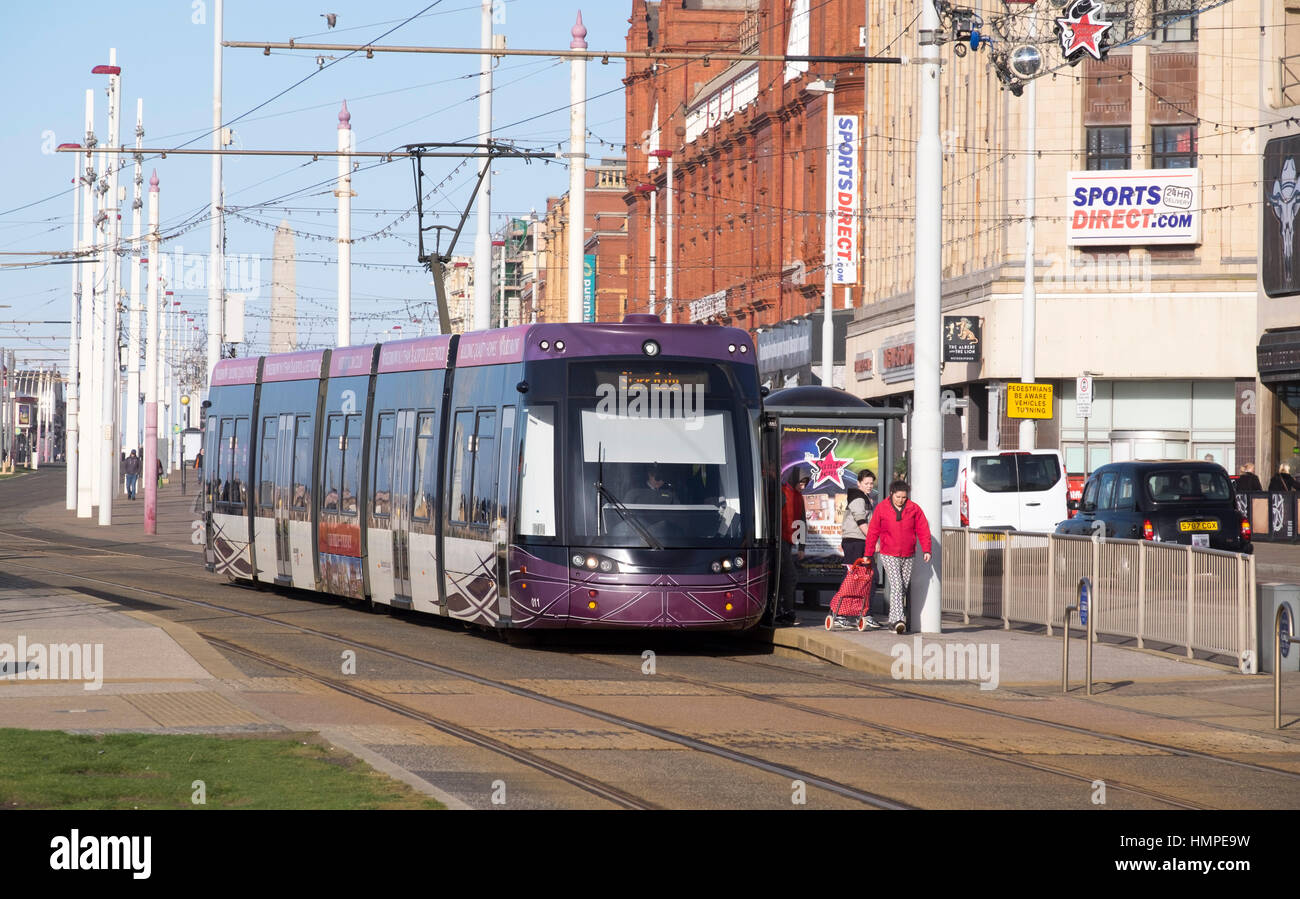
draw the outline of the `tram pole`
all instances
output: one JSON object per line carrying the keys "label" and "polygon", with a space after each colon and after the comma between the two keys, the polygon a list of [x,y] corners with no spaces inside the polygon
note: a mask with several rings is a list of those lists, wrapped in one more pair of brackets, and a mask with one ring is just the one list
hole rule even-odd
{"label": "tram pole", "polygon": [[[94,300],[97,269],[94,257],[88,254],[80,264],[82,288],[80,301],[79,360],[79,406],[80,416],[76,457],[78,465],[76,511],[77,518],[90,518],[93,505],[93,436],[95,429],[96,410],[93,387],[93,366]],[[81,178],[82,208],[80,245],[83,253],[89,253],[95,242],[95,173],[94,150],[96,143],[94,132],[94,89],[87,89],[85,95],[85,156]]]}
{"label": "tram pole", "polygon": [[[78,473],[79,389],[79,336],[82,288],[81,280],[84,263],[78,262],[71,266],[73,283],[70,308],[69,359],[68,385],[65,397],[65,448],[66,510],[75,512],[77,505]],[[81,205],[82,193],[80,187],[81,157],[74,154],[74,194],[73,249],[75,254],[80,252]]]}
{"label": "tram pole", "polygon": [[[215,152],[211,162],[210,206],[212,214],[210,232],[210,253],[208,275],[208,304],[207,367],[209,378],[222,354],[224,339],[224,235],[222,184],[222,154]],[[223,146],[222,109],[223,63],[222,54],[223,14],[223,0],[215,0],[214,13],[213,114],[212,150],[219,151]]]}
{"label": "tram pole", "polygon": [[353,148],[353,137],[350,124],[351,117],[344,100],[338,116],[338,148],[341,154],[338,158],[338,182],[336,193],[338,200],[338,317],[337,347],[351,346],[351,303],[350,286],[351,246],[350,225],[352,189],[351,184],[351,160],[347,153]]}
{"label": "tram pole", "polygon": [[[585,209],[586,137],[586,58],[576,58],[570,61],[570,83],[571,93],[570,116],[571,124],[569,162],[569,204],[567,288],[568,298],[568,322],[584,322],[583,273],[586,216]],[[579,10],[575,24],[571,30],[571,49],[584,50],[589,46],[585,40],[587,33]]]}
{"label": "tram pole", "polygon": [[939,405],[941,345],[941,272],[942,160],[939,132],[940,18],[933,0],[923,0],[919,34],[921,49],[919,128],[915,170],[916,202],[914,300],[915,348],[914,400],[909,441],[909,465],[912,475],[913,496],[929,521],[932,541],[931,564],[918,564],[911,584],[914,628],[917,615],[922,633],[941,633],[941,468],[942,422]]}
{"label": "tram pole", "polygon": [[[491,326],[491,289],[492,255],[490,226],[492,181],[491,158],[486,156],[481,160],[479,172],[481,185],[478,196],[474,261],[474,288],[472,326],[473,330],[488,330]],[[480,71],[479,84],[479,141],[490,142],[492,131],[492,56],[485,52],[479,56]],[[493,41],[492,24],[492,0],[481,0],[481,48],[486,51],[491,50]]]}
{"label": "tram pole", "polygon": [[[116,420],[119,397],[116,387],[118,377],[117,303],[118,271],[117,243],[119,232],[118,214],[119,209],[117,162],[105,160],[107,180],[104,260],[105,271],[102,316],[101,422],[102,440],[100,444],[99,497],[98,526],[111,526],[118,457]],[[116,64],[116,49],[110,49],[110,61],[106,72],[109,76],[108,146],[118,146],[120,125],[120,70]]]}
{"label": "tram pole", "polygon": [[139,253],[142,234],[143,192],[142,155],[138,152],[143,145],[143,101],[141,97],[137,100],[136,137],[136,154],[134,159],[131,246],[132,252],[128,255],[130,270],[129,328],[127,358],[126,407],[126,426],[124,432],[124,451],[128,453],[131,449],[138,448],[140,439],[140,357],[141,345],[140,270]]}
{"label": "tram pole", "polygon": [[145,437],[141,476],[144,481],[145,497],[144,534],[156,534],[157,470],[157,407],[159,319],[158,271],[159,261],[159,180],[155,170],[150,177],[147,292],[148,328],[145,383]]}

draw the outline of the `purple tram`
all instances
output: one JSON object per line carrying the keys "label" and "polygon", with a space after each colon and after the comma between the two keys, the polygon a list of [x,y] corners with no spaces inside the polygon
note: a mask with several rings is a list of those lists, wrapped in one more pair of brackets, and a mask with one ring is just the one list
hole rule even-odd
{"label": "purple tram", "polygon": [[761,411],[755,349],[745,331],[714,326],[662,324],[655,316],[631,315],[621,324],[547,324],[219,362],[213,374],[205,427],[206,557],[208,568],[239,580],[309,589],[498,628],[662,628],[741,629],[757,624],[767,602],[773,543],[760,468]]}

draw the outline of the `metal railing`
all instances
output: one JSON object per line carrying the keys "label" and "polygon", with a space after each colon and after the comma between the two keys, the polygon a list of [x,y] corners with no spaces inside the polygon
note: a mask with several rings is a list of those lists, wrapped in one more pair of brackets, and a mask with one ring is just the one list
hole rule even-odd
{"label": "metal railing", "polygon": [[1209,549],[1145,541],[1007,531],[943,528],[942,611],[961,615],[967,624],[972,617],[1001,619],[1007,629],[1012,623],[1042,625],[1049,636],[1064,623],[1064,609],[1072,602],[1080,577],[1091,577],[1095,593],[1096,633],[1133,639],[1139,648],[1179,648],[1190,659],[1198,652],[1233,658],[1244,673],[1254,673],[1257,666],[1255,576],[1254,557]]}

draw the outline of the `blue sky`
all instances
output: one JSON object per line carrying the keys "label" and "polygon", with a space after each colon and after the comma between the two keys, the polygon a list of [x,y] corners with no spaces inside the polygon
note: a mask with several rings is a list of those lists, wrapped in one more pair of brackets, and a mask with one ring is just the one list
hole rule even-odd
{"label": "blue sky", "polygon": [[[89,74],[115,47],[123,75],[123,143],[132,144],[137,96],[144,99],[145,146],[210,146],[213,0],[144,0],[112,4],[77,2],[7,8],[10,79],[0,96],[0,150],[7,176],[0,184],[0,252],[59,250],[71,247],[72,160],[48,151],[56,143],[81,142],[85,89],[96,88],[96,132],[102,141],[107,135],[106,78]],[[385,150],[416,141],[475,141],[478,129],[477,56],[376,54],[372,60],[359,55],[330,66],[234,125],[236,147],[252,149],[335,149],[338,105],[346,97],[359,150]],[[224,165],[226,204],[262,225],[231,217],[227,221],[227,253],[270,255],[273,227],[285,218],[304,235],[297,240],[300,340],[321,346],[333,344],[337,273],[334,243],[305,235],[335,235],[333,185],[318,185],[336,175],[335,159],[227,158]],[[319,0],[315,3],[226,0],[225,39],[365,44],[424,8],[430,0]],[[394,325],[433,313],[430,277],[415,267],[414,216],[391,227],[392,235],[356,243],[353,252],[353,343],[379,338]],[[568,138],[568,63],[546,58],[505,57],[495,71],[493,118],[498,137],[554,152]],[[66,325],[16,323],[68,319],[71,273],[68,266],[0,270],[0,346],[18,350],[20,359],[66,359]],[[505,0],[497,30],[512,48],[567,49],[574,17],[581,7],[591,49],[623,50],[631,3],[554,0]],[[240,116],[319,68],[314,52],[225,49],[223,119]],[[210,231],[204,218],[210,190],[210,157],[173,157],[145,162],[160,175],[163,232],[200,219],[203,223],[167,242],[167,253],[207,254]],[[415,204],[411,164],[403,159],[376,168],[370,159],[354,177],[353,240],[384,230]],[[568,190],[566,166],[500,160],[494,168],[493,229]],[[443,0],[378,43],[477,47],[481,9],[477,0]],[[591,157],[621,155],[624,136],[623,64],[588,63],[588,129],[607,146],[588,138]],[[433,202],[449,225],[472,191],[475,165],[450,160],[425,170],[436,181],[451,176]],[[266,349],[269,287],[248,304],[247,324],[253,349]],[[177,290],[177,297],[202,325],[206,318],[206,289]],[[129,189],[123,209],[123,235],[131,230],[129,166],[119,181]],[[472,214],[456,252],[472,253],[475,222]],[[337,13],[336,28],[328,30],[322,13]],[[270,281],[270,260],[261,264],[261,281]]]}

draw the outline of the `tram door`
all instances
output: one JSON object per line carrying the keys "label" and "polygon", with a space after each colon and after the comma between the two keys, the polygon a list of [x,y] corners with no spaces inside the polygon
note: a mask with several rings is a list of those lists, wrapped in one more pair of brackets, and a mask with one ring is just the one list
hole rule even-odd
{"label": "tram door", "polygon": [[416,416],[414,410],[400,410],[397,414],[394,454],[393,500],[392,507],[394,592],[397,604],[410,607],[412,593],[410,569],[410,526],[412,511],[414,455]]}
{"label": "tram door", "polygon": [[274,525],[276,556],[276,582],[287,585],[292,583],[291,543],[289,527],[290,511],[294,503],[304,504],[305,496],[295,496],[293,488],[293,471],[296,441],[296,416],[290,412],[279,415],[274,483],[275,498],[274,509]]}

